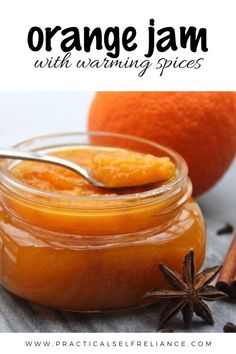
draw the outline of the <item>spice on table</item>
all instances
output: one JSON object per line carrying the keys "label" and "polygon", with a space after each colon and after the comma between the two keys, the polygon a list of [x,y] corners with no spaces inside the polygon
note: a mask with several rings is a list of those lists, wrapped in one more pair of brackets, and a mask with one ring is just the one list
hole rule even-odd
{"label": "spice on table", "polygon": [[224,332],[229,333],[236,333],[236,325],[232,324],[234,323],[229,322],[228,323],[227,322],[223,328]]}
{"label": "spice on table", "polygon": [[236,233],[235,235],[232,242],[230,246],[227,254],[225,258],[223,267],[219,275],[216,286],[219,290],[226,292],[229,296],[231,298],[236,298]]}
{"label": "spice on table", "polygon": [[185,257],[183,268],[183,276],[163,264],[158,265],[161,271],[171,287],[167,289],[155,289],[147,292],[144,296],[145,298],[157,300],[162,299],[169,299],[170,301],[164,309],[160,316],[159,324],[160,328],[180,311],[182,311],[183,319],[185,326],[189,328],[193,317],[193,313],[205,320],[208,323],[212,325],[214,322],[210,309],[202,300],[212,301],[219,300],[228,296],[225,293],[209,285],[221,269],[221,266],[216,266],[206,269],[200,273],[196,274],[195,271],[195,261],[194,252],[191,250]]}
{"label": "spice on table", "polygon": [[224,227],[223,227],[217,231],[217,235],[232,234],[234,230],[234,228],[231,224],[227,223],[226,223]]}

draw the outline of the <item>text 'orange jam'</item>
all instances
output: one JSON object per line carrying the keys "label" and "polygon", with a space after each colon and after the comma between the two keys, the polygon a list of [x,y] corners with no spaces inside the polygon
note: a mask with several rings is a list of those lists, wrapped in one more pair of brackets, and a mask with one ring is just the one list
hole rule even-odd
{"label": "text 'orange jam'", "polygon": [[[198,269],[203,262],[205,251],[205,231],[201,213],[196,203],[191,197],[191,185],[186,175],[187,171],[185,164],[180,156],[168,150],[171,156],[163,155],[141,154],[114,147],[90,146],[73,146],[52,148],[52,154],[69,160],[94,170],[94,176],[113,187],[126,184],[127,188],[102,189],[91,185],[80,176],[69,170],[55,165],[33,162],[21,162],[15,165],[1,166],[2,181],[0,187],[1,198],[0,227],[1,260],[0,265],[1,283],[12,292],[28,300],[44,305],[73,311],[102,311],[123,309],[148,304],[143,298],[145,291],[161,286],[165,286],[165,281],[158,269],[158,264],[162,262],[181,272],[184,256],[190,248],[194,249]],[[139,181],[143,186],[131,187]],[[157,151],[162,149],[159,145]]]}

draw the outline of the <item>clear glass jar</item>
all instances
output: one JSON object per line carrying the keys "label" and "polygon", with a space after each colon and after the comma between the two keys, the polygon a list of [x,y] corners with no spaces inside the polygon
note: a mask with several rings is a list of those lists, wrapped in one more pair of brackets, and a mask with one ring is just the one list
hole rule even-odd
{"label": "clear glass jar", "polygon": [[158,188],[150,189],[137,193],[114,196],[98,196],[82,197],[52,193],[35,189],[16,180],[10,171],[17,162],[9,160],[0,160],[0,279],[3,286],[16,295],[39,304],[71,311],[101,311],[125,309],[145,305],[148,301],[143,299],[144,292],[151,289],[165,286],[165,281],[157,266],[161,261],[181,273],[184,256],[190,248],[195,250],[197,268],[200,268],[205,256],[205,227],[199,207],[191,197],[192,187],[187,175],[188,169],[182,157],[172,150],[146,140],[118,134],[98,133],[65,133],[45,136],[26,141],[15,146],[20,149],[45,152],[82,146],[99,146],[122,147],[159,156],[168,156],[176,163],[177,173],[176,179]]}

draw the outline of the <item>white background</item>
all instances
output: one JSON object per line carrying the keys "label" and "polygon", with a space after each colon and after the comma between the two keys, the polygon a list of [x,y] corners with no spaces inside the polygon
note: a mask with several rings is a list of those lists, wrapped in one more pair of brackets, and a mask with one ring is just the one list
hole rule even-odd
{"label": "white background", "polygon": [[53,92],[11,92],[0,92],[0,146],[9,146],[21,141],[27,139],[40,135],[47,134],[54,132],[79,131],[86,131],[86,118],[90,102],[95,93],[91,92]]}
{"label": "white background", "polygon": [[[0,64],[0,90],[78,90],[82,91],[105,90],[236,90],[236,73],[235,64],[236,60],[235,37],[235,0],[200,0],[196,1],[182,0],[170,0],[166,1],[154,0],[139,1],[135,0],[121,0],[117,1],[107,0],[89,0],[85,1],[73,0],[41,0],[37,2],[30,0],[8,0],[1,4],[0,15],[0,43],[1,47]],[[131,25],[136,27],[137,33],[138,49],[133,52],[120,54],[124,60],[127,56],[142,59],[147,47],[147,29],[150,17],[156,20],[156,29],[169,26],[175,27],[178,41],[178,27],[185,26],[206,27],[208,32],[208,45],[209,51],[205,53],[199,52],[195,54],[186,49],[179,50],[175,52],[156,53],[155,58],[166,57],[174,60],[177,56],[190,59],[203,56],[205,60],[201,69],[195,70],[189,70],[167,69],[166,73],[161,78],[156,70],[152,70],[140,79],[134,70],[89,69],[85,70],[72,69],[33,69],[33,60],[47,56],[63,54],[59,51],[55,50],[49,53],[40,52],[40,54],[33,52],[28,48],[27,39],[28,30],[33,26],[52,27],[59,25],[63,28],[75,26],[81,29],[85,26],[93,28],[99,26],[104,29],[110,26],[119,26],[121,30]],[[106,51],[97,51],[93,50],[90,56],[97,58],[105,58]],[[74,52],[75,58],[83,58],[86,54],[79,52]],[[60,37],[57,38],[54,48],[58,47]]]}

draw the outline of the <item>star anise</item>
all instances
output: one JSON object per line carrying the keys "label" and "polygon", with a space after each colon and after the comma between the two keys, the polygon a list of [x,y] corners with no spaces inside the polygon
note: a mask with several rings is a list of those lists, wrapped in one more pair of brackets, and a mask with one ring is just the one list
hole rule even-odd
{"label": "star anise", "polygon": [[214,286],[209,285],[219,272],[222,266],[216,266],[206,269],[200,273],[196,274],[195,269],[195,265],[194,252],[191,250],[185,257],[183,268],[183,276],[163,264],[159,264],[159,267],[165,278],[172,287],[168,289],[155,289],[147,292],[143,297],[156,300],[161,299],[167,299],[171,300],[164,309],[160,316],[159,324],[160,328],[180,311],[182,310],[183,320],[186,327],[190,327],[193,316],[194,313],[203,319],[208,323],[212,325],[214,321],[210,310],[203,300],[212,301],[221,299],[227,297],[225,293],[216,289]]}

